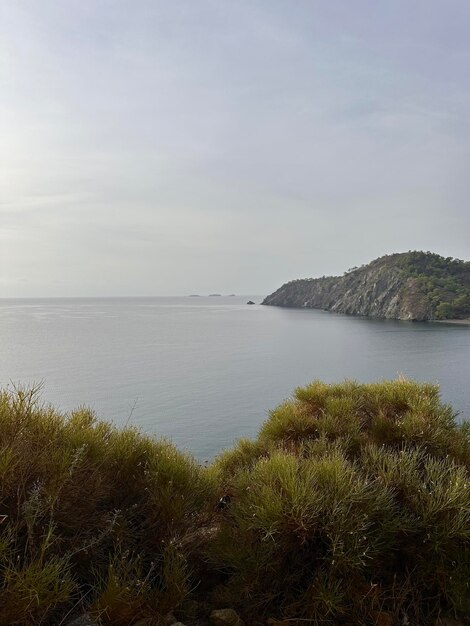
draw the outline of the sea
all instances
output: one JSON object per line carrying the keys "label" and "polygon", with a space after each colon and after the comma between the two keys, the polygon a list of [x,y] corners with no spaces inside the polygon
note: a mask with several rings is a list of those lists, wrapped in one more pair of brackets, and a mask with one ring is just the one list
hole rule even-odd
{"label": "sea", "polygon": [[439,384],[443,401],[453,405],[459,421],[470,418],[470,326],[438,323],[425,323],[361,318],[315,310],[260,306],[263,296],[239,296],[127,298],[19,299],[0,299],[0,387],[42,385],[42,400],[65,412],[84,405],[92,408],[99,417],[119,425],[131,425],[147,433],[172,440],[181,449],[190,452],[202,462],[210,459],[242,437],[254,437],[271,410],[291,395],[294,389],[316,379],[331,382],[353,379],[363,382],[391,379],[401,376]]}

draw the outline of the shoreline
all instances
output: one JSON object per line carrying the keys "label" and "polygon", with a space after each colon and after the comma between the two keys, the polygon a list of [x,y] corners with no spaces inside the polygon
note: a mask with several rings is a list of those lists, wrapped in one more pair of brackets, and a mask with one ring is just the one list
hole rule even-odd
{"label": "shoreline", "polygon": [[431,321],[438,323],[461,325],[470,325],[470,318],[466,318],[464,319],[454,319],[434,320]]}

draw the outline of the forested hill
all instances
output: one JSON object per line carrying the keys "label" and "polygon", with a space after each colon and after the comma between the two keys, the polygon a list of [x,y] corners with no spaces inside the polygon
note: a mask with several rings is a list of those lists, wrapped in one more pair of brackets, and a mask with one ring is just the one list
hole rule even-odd
{"label": "forested hill", "polygon": [[343,276],[300,279],[289,282],[264,299],[262,304],[275,306],[316,308],[354,315],[407,320],[429,320],[462,319],[470,317],[470,262],[443,256],[429,252],[412,251],[383,256],[366,265],[349,269]]}

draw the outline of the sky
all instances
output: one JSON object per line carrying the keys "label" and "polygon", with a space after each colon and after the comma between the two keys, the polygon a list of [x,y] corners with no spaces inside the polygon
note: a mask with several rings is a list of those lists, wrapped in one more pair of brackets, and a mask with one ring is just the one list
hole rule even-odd
{"label": "sky", "polygon": [[268,294],[289,279],[337,274],[387,253],[417,249],[470,260],[470,2],[463,0],[54,0],[0,0],[0,297],[139,296],[217,293]]}

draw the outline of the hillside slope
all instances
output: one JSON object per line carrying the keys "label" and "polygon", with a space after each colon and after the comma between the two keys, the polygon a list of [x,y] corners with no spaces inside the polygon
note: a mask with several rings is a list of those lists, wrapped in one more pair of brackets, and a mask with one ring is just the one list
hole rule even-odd
{"label": "hillside slope", "polygon": [[428,252],[408,252],[383,256],[362,267],[349,270],[341,277],[327,277],[295,280],[285,284],[266,298],[261,304],[277,306],[317,308],[346,314],[406,320],[422,320],[462,319],[470,316],[470,263],[449,257],[447,258]]}

